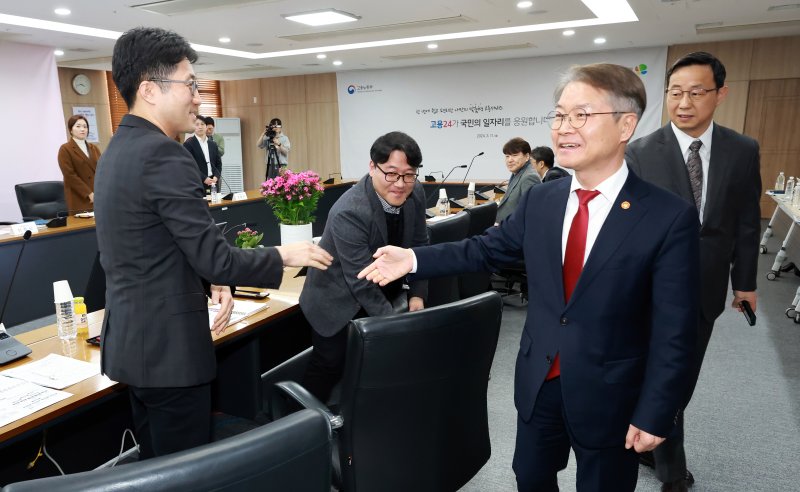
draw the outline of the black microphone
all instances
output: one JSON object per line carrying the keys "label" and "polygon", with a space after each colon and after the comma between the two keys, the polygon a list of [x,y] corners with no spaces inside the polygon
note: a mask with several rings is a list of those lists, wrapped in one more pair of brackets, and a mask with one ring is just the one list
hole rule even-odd
{"label": "black microphone", "polygon": [[436,181],[434,177],[433,176],[434,173],[438,173],[442,176],[442,180],[444,180],[444,175],[443,171],[431,171],[429,174],[424,176],[425,183],[426,182],[434,182]]}
{"label": "black microphone", "polygon": [[12,274],[7,293],[5,300],[3,304],[2,310],[0,310],[0,324],[2,322],[12,289],[15,278],[21,259],[23,253],[26,245],[32,234],[30,230],[26,230],[22,236],[23,240],[21,248]]}
{"label": "black microphone", "polygon": [[[219,175],[221,182],[225,184],[229,188],[229,193],[221,197],[221,200],[232,200],[233,194],[232,189],[229,185],[224,178],[220,169],[215,166],[211,163],[209,163],[212,169]],[[221,192],[221,186],[220,189]]]}
{"label": "black microphone", "polygon": [[249,224],[245,222],[246,223],[242,223],[231,226],[227,228],[224,228],[222,232],[223,236],[227,235],[230,232],[240,227],[242,227],[246,228]]}
{"label": "black microphone", "polygon": [[341,179],[343,174],[336,172],[332,173],[330,173],[328,179],[325,180],[321,183],[326,185],[328,184],[332,184],[334,183],[334,179],[333,177],[338,175]]}
{"label": "black microphone", "polygon": [[93,212],[93,209],[74,209],[70,210],[61,210],[56,212],[56,217],[48,221],[45,225],[49,228],[55,228],[62,227],[66,226],[67,222],[67,217],[74,213],[80,213]]}
{"label": "black microphone", "polygon": [[429,207],[436,203],[437,200],[438,202],[438,192],[442,187],[447,179],[452,173],[455,169],[462,168],[467,168],[467,165],[458,165],[453,167],[443,179],[441,183],[438,185],[433,194],[434,198],[433,204],[429,205]]}
{"label": "black microphone", "polygon": [[471,167],[475,159],[476,158],[485,154],[484,153],[483,151],[473,157],[469,165],[469,167],[466,173],[465,174],[464,178],[461,183],[465,182],[467,176],[471,169]]}

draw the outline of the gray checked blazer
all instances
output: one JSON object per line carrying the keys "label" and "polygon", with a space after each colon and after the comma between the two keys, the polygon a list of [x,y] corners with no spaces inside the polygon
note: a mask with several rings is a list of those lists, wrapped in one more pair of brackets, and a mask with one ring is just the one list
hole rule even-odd
{"label": "gray checked blazer", "polygon": [[[357,279],[357,273],[373,261],[372,256],[377,249],[388,244],[388,235],[384,211],[372,184],[372,178],[367,174],[337,201],[331,210],[319,245],[334,257],[332,265],[325,271],[310,268],[300,298],[300,307],[314,330],[321,335],[328,337],[337,333],[363,308],[370,317],[393,313],[392,305],[378,286],[364,279]],[[412,193],[403,206],[403,226],[402,247],[420,246],[428,243],[425,215],[425,193],[421,184],[416,182]],[[411,282],[408,295],[427,298],[427,281]]]}

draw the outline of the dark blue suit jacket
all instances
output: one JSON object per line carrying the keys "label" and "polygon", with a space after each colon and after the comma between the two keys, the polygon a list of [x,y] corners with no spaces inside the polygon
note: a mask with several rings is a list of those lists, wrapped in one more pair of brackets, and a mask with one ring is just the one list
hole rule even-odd
{"label": "dark blue suit jacket", "polygon": [[629,423],[656,436],[668,436],[685,399],[685,388],[690,377],[696,336],[698,241],[699,224],[695,208],[673,194],[644,182],[631,171],[599,234],[569,303],[564,302],[562,275],[562,224],[572,178],[553,181],[531,188],[512,215],[498,227],[492,228],[485,234],[461,242],[415,248],[419,277],[431,277],[459,271],[487,270],[525,258],[530,299],[516,366],[515,403],[520,417],[527,422],[531,416],[535,400],[556,353],[560,353],[561,383],[565,413],[575,438],[585,447],[623,446]]}

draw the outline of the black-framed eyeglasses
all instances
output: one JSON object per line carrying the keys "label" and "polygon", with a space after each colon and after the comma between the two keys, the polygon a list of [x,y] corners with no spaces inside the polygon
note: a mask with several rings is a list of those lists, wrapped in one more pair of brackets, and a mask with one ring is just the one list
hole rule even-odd
{"label": "black-framed eyeglasses", "polygon": [[418,177],[418,173],[408,174],[401,174],[393,172],[386,172],[382,170],[378,164],[375,164],[375,167],[381,171],[384,174],[386,182],[395,183],[401,180],[405,183],[414,183]]}
{"label": "black-framed eyeglasses", "polygon": [[679,100],[683,98],[683,94],[688,93],[691,100],[699,100],[701,99],[710,92],[719,90],[719,88],[712,88],[708,89],[704,88],[695,88],[688,90],[683,90],[676,88],[672,88],[667,90],[666,88],[665,93],[669,99],[674,100]]}
{"label": "black-framed eyeglasses", "polygon": [[565,114],[556,111],[552,111],[544,118],[549,122],[551,130],[556,130],[560,129],[565,119],[569,120],[570,126],[574,129],[582,128],[586,123],[589,117],[595,115],[627,114],[631,112],[618,111],[608,112],[588,112],[580,108],[576,108]]}
{"label": "black-framed eyeglasses", "polygon": [[195,79],[182,80],[166,79],[152,78],[148,80],[150,81],[164,83],[179,83],[184,85],[190,88],[192,95],[196,94],[198,91],[198,81]]}

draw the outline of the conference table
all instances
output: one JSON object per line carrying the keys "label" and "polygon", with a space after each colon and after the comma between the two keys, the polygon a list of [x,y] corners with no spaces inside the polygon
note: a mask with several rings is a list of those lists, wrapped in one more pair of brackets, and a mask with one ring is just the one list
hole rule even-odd
{"label": "conference table", "polygon": [[[48,450],[68,472],[90,470],[117,455],[123,430],[132,427],[126,386],[111,380],[106,375],[98,374],[64,389],[72,396],[0,428],[0,484],[57,474],[49,463],[41,462],[30,472],[26,465],[36,456],[39,445],[47,436]],[[299,268],[285,268],[281,289],[269,290],[270,295],[263,301],[268,307],[229,327],[219,336],[211,334],[217,352],[218,374],[212,389],[214,411],[246,419],[253,419],[261,408],[260,374],[310,346],[310,328],[300,311],[298,303],[304,277],[298,277]],[[59,354],[100,366],[100,348],[87,343],[84,336],[72,341],[63,341],[58,338],[55,324],[17,335],[17,339],[33,349],[29,356],[2,367],[8,369],[41,359],[51,354]],[[89,314],[90,333],[98,333],[105,313],[99,311]],[[129,440],[126,449],[132,445]]]}

